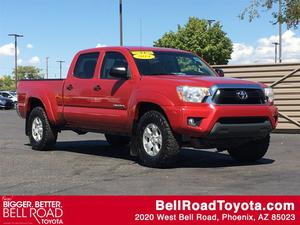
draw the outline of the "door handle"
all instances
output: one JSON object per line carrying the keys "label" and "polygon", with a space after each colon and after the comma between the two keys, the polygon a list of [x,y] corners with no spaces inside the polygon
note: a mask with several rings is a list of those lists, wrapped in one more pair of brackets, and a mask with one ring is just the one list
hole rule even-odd
{"label": "door handle", "polygon": [[65,88],[70,91],[74,88],[73,87],[72,84],[70,84]]}
{"label": "door handle", "polygon": [[100,85],[96,85],[94,88],[94,91],[100,91],[101,89]]}

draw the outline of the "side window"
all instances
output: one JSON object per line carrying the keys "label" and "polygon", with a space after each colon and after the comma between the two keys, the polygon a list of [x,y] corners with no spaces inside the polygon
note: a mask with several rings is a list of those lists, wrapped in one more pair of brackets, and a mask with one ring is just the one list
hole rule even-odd
{"label": "side window", "polygon": [[96,53],[89,53],[80,55],[77,60],[74,71],[74,76],[78,78],[87,79],[93,78],[99,55],[99,52],[94,52]]}
{"label": "side window", "polygon": [[110,76],[110,72],[111,68],[116,67],[125,67],[129,76],[127,77],[131,77],[131,73],[129,68],[128,63],[124,55],[118,52],[106,52],[102,65],[100,78],[101,77],[103,79],[117,79],[117,78]]}

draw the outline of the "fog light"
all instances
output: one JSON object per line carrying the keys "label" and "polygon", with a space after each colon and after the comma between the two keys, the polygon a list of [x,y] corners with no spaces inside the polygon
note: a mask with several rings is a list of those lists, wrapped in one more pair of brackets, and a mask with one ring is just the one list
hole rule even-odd
{"label": "fog light", "polygon": [[199,126],[201,122],[201,118],[197,117],[190,117],[187,119],[187,123],[189,126],[198,127]]}

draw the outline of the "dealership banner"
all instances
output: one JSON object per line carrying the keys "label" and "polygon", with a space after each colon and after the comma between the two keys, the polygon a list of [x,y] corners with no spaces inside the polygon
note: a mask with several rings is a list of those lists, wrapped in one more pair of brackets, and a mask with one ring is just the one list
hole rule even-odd
{"label": "dealership banner", "polygon": [[300,224],[300,196],[1,196],[1,211],[0,224],[53,224],[82,225],[105,224],[205,224],[228,224],[232,225],[237,224],[263,224],[267,225],[284,224]]}

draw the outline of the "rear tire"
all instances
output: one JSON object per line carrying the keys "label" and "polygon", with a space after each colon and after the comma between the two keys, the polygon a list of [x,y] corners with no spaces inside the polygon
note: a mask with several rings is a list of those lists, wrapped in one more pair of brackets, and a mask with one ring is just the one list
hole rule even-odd
{"label": "rear tire", "polygon": [[173,166],[177,160],[181,149],[175,137],[167,120],[164,115],[157,111],[148,111],[141,117],[138,123],[137,130],[137,139],[136,137],[139,159],[140,163],[145,166],[152,167],[156,167],[160,168],[169,167]]}
{"label": "rear tire", "polygon": [[106,139],[109,144],[114,147],[124,147],[130,143],[130,137],[123,136],[117,135],[105,134]]}
{"label": "rear tire", "polygon": [[270,135],[269,135],[264,138],[258,140],[254,140],[250,142],[244,144],[236,148],[229,149],[228,152],[232,158],[233,158],[238,161],[243,162],[254,162],[262,158],[266,153],[268,149],[270,140]]}
{"label": "rear tire", "polygon": [[44,110],[42,107],[36,107],[30,112],[28,126],[29,141],[30,141],[32,148],[32,149],[37,150],[43,151],[51,149],[55,144],[57,139],[57,130],[51,126]]}

